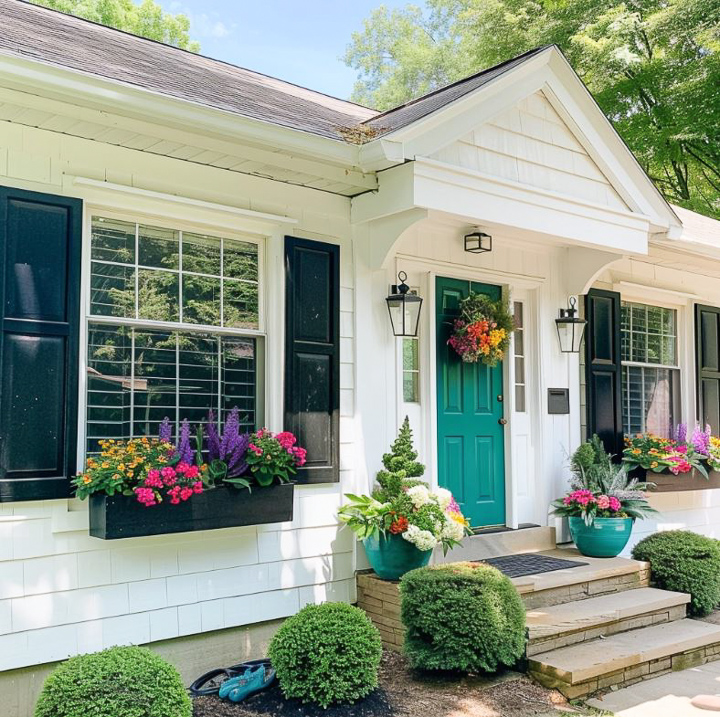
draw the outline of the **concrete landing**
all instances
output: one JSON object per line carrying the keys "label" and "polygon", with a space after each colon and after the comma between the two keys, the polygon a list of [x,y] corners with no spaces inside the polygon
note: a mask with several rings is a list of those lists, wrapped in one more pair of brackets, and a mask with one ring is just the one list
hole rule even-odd
{"label": "concrete landing", "polygon": [[694,697],[705,694],[720,694],[720,662],[713,662],[701,666],[667,674],[605,695],[588,701],[590,707],[612,713],[619,717],[711,717],[720,713],[699,709],[690,704]]}

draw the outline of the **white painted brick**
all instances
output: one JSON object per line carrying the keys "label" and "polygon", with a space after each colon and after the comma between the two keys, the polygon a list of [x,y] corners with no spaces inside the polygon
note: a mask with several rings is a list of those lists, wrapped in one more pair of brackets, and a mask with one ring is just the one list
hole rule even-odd
{"label": "white painted brick", "polygon": [[185,605],[178,607],[178,633],[180,636],[200,633],[202,631],[201,620],[201,606],[197,603],[189,605]]}
{"label": "white painted brick", "polygon": [[28,654],[28,633],[24,632],[0,636],[0,671],[31,664]]}
{"label": "white painted brick", "polygon": [[35,519],[17,522],[13,528],[13,558],[18,559],[37,557],[55,554],[55,543],[51,529],[51,518],[45,519]]}
{"label": "white painted brick", "polygon": [[167,601],[168,605],[180,605],[193,603],[197,601],[197,578],[195,574],[175,576],[166,578]]}
{"label": "white painted brick", "polygon": [[345,311],[340,311],[340,337],[351,338],[354,336],[354,325],[353,320],[354,318],[353,313]]}
{"label": "white painted brick", "polygon": [[300,530],[260,534],[260,556],[262,562],[274,562],[289,559],[327,555],[337,552],[348,552],[353,549],[354,541],[354,535],[351,531],[343,530],[337,525],[324,527],[299,529]]}
{"label": "white painted brick", "polygon": [[181,545],[178,550],[178,558],[179,570],[181,574],[201,572],[213,569],[240,566],[258,562],[257,551],[257,538],[255,528],[235,532],[221,539],[216,537],[202,537],[200,533],[195,542]]}
{"label": "white painted brick", "polygon": [[[0,562],[12,560],[13,556],[13,524],[10,522],[5,522],[0,518]],[[5,517],[9,514],[4,511],[11,508],[12,504],[3,504],[0,508],[0,516]]]}
{"label": "white painted brick", "polygon": [[200,603],[201,607],[201,624],[202,632],[222,629],[225,625],[223,600],[215,600],[213,601]]}
{"label": "white painted brick", "polygon": [[128,587],[129,593],[129,608],[130,612],[141,612],[163,608],[167,606],[166,585],[166,580],[162,578],[130,583]]}
{"label": "white painted brick", "polygon": [[250,624],[289,616],[296,613],[299,609],[299,599],[297,590],[279,590],[264,594],[261,601],[255,596],[246,596],[231,598],[227,598],[223,601],[224,607],[225,626],[230,627]]}
{"label": "white painted brick", "polygon": [[341,416],[353,417],[354,413],[354,392],[350,389],[340,389],[340,412]]}
{"label": "white painted brick", "polygon": [[274,590],[326,583],[335,580],[349,579],[354,575],[352,553],[332,555],[292,560],[269,564],[269,574],[270,588]]}
{"label": "white painted brick", "polygon": [[124,583],[134,581],[145,580],[150,578],[150,560],[147,548],[126,548],[124,549],[116,549],[111,551],[112,582],[117,583]]}
{"label": "white painted brick", "polygon": [[294,523],[299,527],[317,527],[337,524],[337,511],[342,504],[343,498],[340,487],[332,486],[332,492],[322,493],[316,490],[320,486],[304,486],[301,491],[296,488],[296,492],[299,496]]}
{"label": "white painted brick", "polygon": [[78,654],[85,654],[99,651],[103,649],[103,620],[96,620],[81,623],[74,625],[76,630],[78,650]]}
{"label": "white painted brick", "polygon": [[145,614],[127,615],[103,620],[102,626],[103,630],[103,648],[106,648],[118,645],[134,645],[148,643],[150,640],[150,631],[149,614]]}
{"label": "white painted brick", "polygon": [[78,587],[77,555],[61,555],[57,556],[28,560],[24,562],[24,593],[27,595],[72,590]]}
{"label": "white painted brick", "polygon": [[354,309],[354,291],[350,288],[346,288],[344,287],[340,289],[340,307],[342,311],[352,312]]}
{"label": "white painted brick", "polygon": [[343,363],[353,363],[355,354],[353,344],[353,339],[344,337],[340,339],[340,361]]}
{"label": "white painted brick", "polygon": [[308,604],[319,604],[327,602],[351,602],[354,595],[352,595],[354,586],[354,580],[345,580],[319,585],[307,586],[299,588],[299,599],[301,608]]}
{"label": "white painted brick", "polygon": [[28,181],[50,183],[51,181],[51,161],[49,157],[37,156],[13,149],[9,149],[7,157],[7,174],[12,177]]}
{"label": "white painted brick", "polygon": [[106,585],[112,583],[111,552],[108,550],[97,550],[93,551],[81,552],[77,554],[78,568],[78,587],[82,588],[100,585]]}
{"label": "white painted brick", "polygon": [[0,634],[6,634],[12,631],[11,608],[11,600],[0,601]]}
{"label": "white painted brick", "polygon": [[346,389],[350,389],[354,387],[354,368],[353,364],[341,363],[340,366],[340,386]]}
{"label": "white painted brick", "polygon": [[253,593],[260,593],[268,589],[268,565],[253,565],[249,566],[206,572],[197,575],[198,601],[205,601],[239,595]]}
{"label": "white painted brick", "polygon": [[149,614],[150,628],[150,638],[152,642],[170,639],[178,637],[179,633],[178,622],[178,609],[174,607],[155,611]]}
{"label": "white painted brick", "polygon": [[23,564],[19,562],[6,562],[0,563],[0,599],[19,597],[23,595]]}

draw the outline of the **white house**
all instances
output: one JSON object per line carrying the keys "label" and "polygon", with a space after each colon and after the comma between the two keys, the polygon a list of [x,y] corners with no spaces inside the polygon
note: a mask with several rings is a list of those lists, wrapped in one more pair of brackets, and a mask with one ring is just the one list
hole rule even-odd
{"label": "white house", "polygon": [[[667,205],[557,48],[543,47],[383,114],[291,84],[16,0],[0,0],[0,247],[2,251],[0,362],[0,689],[4,717],[24,717],[51,662],[120,643],[151,644],[181,667],[184,677],[261,652],[276,623],[309,602],[355,599],[356,548],[352,534],[338,529],[335,514],[345,492],[367,491],[403,416],[409,415],[430,482],[452,488],[476,527],[520,528],[528,547],[551,536],[548,506],[566,485],[566,456],[588,433],[597,432],[615,449],[624,431],[664,430],[678,421],[720,423],[720,223]],[[245,526],[106,541],[89,535],[88,505],[71,497],[69,480],[99,439],[153,433],[163,416],[196,421],[211,407],[224,412],[238,404],[247,427],[293,428],[309,449],[309,466],[295,487],[293,520],[269,523],[261,511]],[[456,302],[473,287],[509,298],[518,323],[510,355],[497,369],[480,371],[449,356],[446,324]],[[720,537],[720,490],[666,493],[654,499],[663,514],[636,531],[683,527]],[[394,338],[385,300],[400,271],[423,301],[418,338]],[[573,296],[589,318],[587,352],[561,353],[554,320]],[[463,238],[476,230],[492,236],[492,252],[466,252]]]}

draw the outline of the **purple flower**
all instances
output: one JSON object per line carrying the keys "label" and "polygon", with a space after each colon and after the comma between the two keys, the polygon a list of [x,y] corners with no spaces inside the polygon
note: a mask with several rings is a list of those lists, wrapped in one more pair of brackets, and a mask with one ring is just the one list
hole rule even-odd
{"label": "purple flower", "polygon": [[234,407],[226,419],[220,444],[220,458],[227,463],[227,459],[235,445],[237,439],[239,435],[239,409]]}
{"label": "purple flower", "polygon": [[226,461],[228,468],[228,477],[235,477],[243,474],[248,470],[248,465],[245,459],[250,442],[250,434],[245,433],[236,436],[232,441],[232,445]]}
{"label": "purple flower", "polygon": [[694,429],[692,437],[692,444],[696,453],[706,456],[708,456],[710,452],[710,446],[711,428],[708,424],[703,432],[699,425]]}
{"label": "purple flower", "polygon": [[687,442],[687,435],[688,429],[687,424],[679,423],[677,426],[676,431],[675,438],[677,442],[682,444]]}
{"label": "purple flower", "polygon": [[206,426],[207,441],[208,447],[208,459],[211,462],[220,458],[220,439],[215,421],[215,416],[212,410],[208,414],[208,418]]}
{"label": "purple flower", "polygon": [[180,435],[177,450],[177,454],[179,457],[179,462],[190,464],[194,463],[194,458],[195,450],[191,447],[190,436],[190,427],[187,419],[184,419],[181,425]]}
{"label": "purple flower", "polygon": [[172,443],[172,428],[168,417],[165,417],[161,423],[159,427],[159,441],[166,443]]}

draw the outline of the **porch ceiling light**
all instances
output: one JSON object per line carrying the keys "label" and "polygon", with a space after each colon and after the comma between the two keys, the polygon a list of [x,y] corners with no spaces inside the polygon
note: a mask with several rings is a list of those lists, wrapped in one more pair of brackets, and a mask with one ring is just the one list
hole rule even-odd
{"label": "porch ceiling light", "polygon": [[579,353],[587,321],[577,316],[577,300],[573,297],[568,298],[568,308],[559,310],[559,317],[555,319],[560,348],[563,353]]}
{"label": "porch ceiling light", "polygon": [[421,306],[423,299],[410,291],[410,287],[405,282],[408,276],[402,270],[398,275],[399,285],[392,285],[390,294],[386,299],[394,336],[401,336],[412,337],[417,336]]}
{"label": "porch ceiling light", "polygon": [[475,253],[484,253],[492,251],[492,236],[479,230],[464,236],[464,247],[466,252]]}

